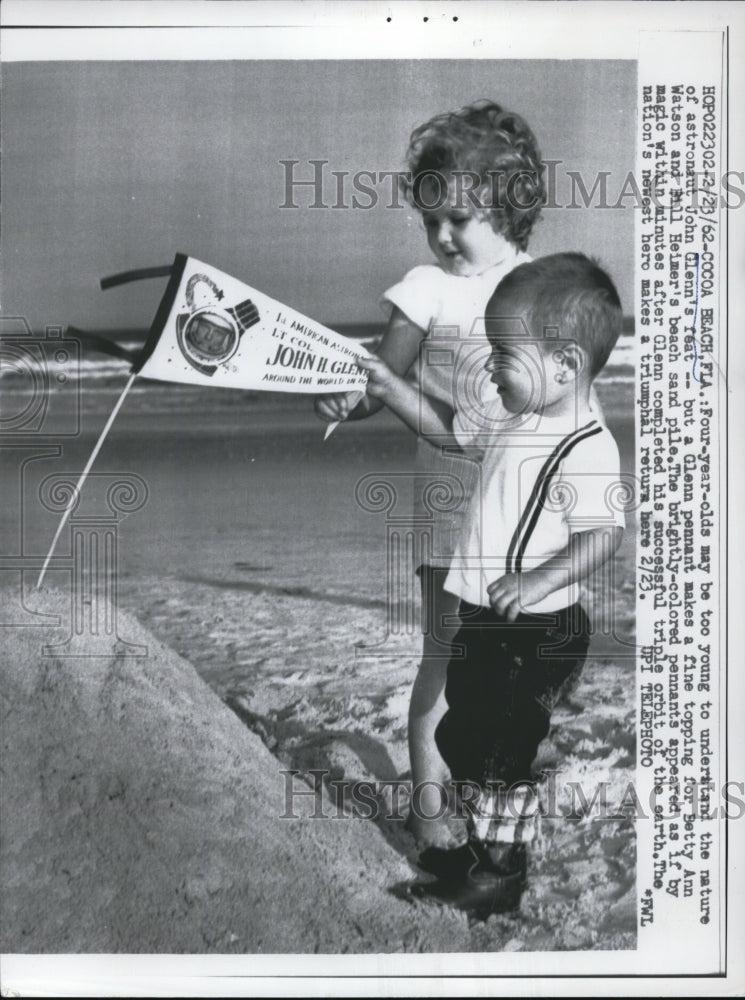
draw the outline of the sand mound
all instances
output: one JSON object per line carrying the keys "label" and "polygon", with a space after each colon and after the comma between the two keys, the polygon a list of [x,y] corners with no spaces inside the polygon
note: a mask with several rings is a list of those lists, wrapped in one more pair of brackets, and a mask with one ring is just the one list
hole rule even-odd
{"label": "sand mound", "polygon": [[[64,628],[6,628],[2,656],[3,741],[0,948],[3,952],[401,952],[417,926],[417,949],[432,951],[469,950],[468,927],[461,915],[422,909],[394,898],[387,890],[398,880],[411,880],[412,870],[371,822],[279,819],[286,806],[282,765],[200,679],[193,667],[130,618],[120,615],[128,640],[148,645],[148,657],[44,657],[42,647],[65,636]],[[69,622],[69,597],[45,591],[37,598],[40,610],[59,614]],[[311,811],[314,800],[305,797],[294,806],[297,813]]]}

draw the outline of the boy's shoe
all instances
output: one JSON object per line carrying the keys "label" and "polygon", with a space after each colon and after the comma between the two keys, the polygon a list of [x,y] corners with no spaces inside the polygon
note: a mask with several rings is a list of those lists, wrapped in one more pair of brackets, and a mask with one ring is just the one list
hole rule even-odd
{"label": "boy's shoe", "polygon": [[470,840],[457,848],[449,849],[430,847],[423,851],[417,860],[418,867],[443,879],[457,879],[466,874],[477,865],[487,870],[494,870],[500,874],[509,874],[518,873],[525,879],[527,863],[527,853],[524,845],[504,844],[485,845],[478,841]]}
{"label": "boy's shoe", "polygon": [[466,873],[479,862],[480,858],[479,854],[472,841],[468,841],[456,848],[449,849],[432,846],[422,851],[417,860],[417,866],[424,871],[445,879],[452,878],[457,878]]}
{"label": "boy's shoe", "polygon": [[431,849],[423,853],[420,862],[421,867],[428,863],[431,867],[425,869],[439,876],[436,882],[414,884],[410,889],[411,894],[417,898],[451,906],[472,913],[481,919],[486,919],[490,914],[508,912],[519,905],[527,874],[527,852],[524,844],[485,844],[472,839],[465,845],[450,851]]}
{"label": "boy's shoe", "polygon": [[516,909],[519,904],[526,880],[519,870],[509,874],[505,874],[476,867],[456,879],[440,879],[431,883],[419,883],[410,887],[410,893],[416,898],[450,906],[471,913],[478,918],[484,920],[493,913],[504,913]]}

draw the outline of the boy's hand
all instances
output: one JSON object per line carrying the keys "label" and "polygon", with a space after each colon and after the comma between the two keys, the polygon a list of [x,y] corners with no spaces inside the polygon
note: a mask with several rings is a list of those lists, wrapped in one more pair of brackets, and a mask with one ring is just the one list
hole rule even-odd
{"label": "boy's hand", "polygon": [[357,357],[356,364],[368,373],[367,392],[370,396],[384,398],[404,380],[392,370],[385,361],[377,357]]}
{"label": "boy's hand", "polygon": [[506,574],[488,585],[487,590],[491,606],[496,613],[508,621],[513,622],[522,609],[530,607],[557,590],[578,583],[587,578],[608,560],[620,545],[623,535],[623,529],[619,524],[580,532],[572,532],[567,546],[535,569],[521,574]]}
{"label": "boy's hand", "polygon": [[487,591],[492,609],[508,622],[513,622],[523,609],[536,603],[547,595],[546,583],[536,571],[519,574],[506,574],[487,586]]}
{"label": "boy's hand", "polygon": [[350,397],[358,395],[357,391],[319,395],[315,398],[314,403],[315,412],[319,418],[327,422],[334,422],[346,420],[352,408],[350,404]]}

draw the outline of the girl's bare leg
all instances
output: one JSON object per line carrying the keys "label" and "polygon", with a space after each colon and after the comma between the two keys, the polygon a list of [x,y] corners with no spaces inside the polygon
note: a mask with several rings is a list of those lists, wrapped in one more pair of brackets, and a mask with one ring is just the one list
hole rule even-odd
{"label": "girl's bare leg", "polygon": [[[431,845],[448,846],[452,838],[446,823],[447,811],[443,809],[443,791],[447,793],[449,772],[436,747],[434,736],[435,730],[447,707],[444,694],[448,657],[447,647],[442,643],[450,643],[457,630],[457,624],[447,625],[442,624],[443,616],[456,616],[459,602],[457,597],[444,590],[442,586],[446,573],[425,566],[421,572],[423,601],[422,618],[424,635],[422,661],[413,686],[409,712],[409,744],[412,778],[412,806],[408,822],[409,828],[422,847]],[[434,784],[421,787],[426,781]]]}

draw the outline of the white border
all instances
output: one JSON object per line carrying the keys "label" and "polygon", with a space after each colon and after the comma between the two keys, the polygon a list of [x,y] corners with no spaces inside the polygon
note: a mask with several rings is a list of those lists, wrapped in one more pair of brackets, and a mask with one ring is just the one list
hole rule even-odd
{"label": "white border", "polygon": [[[340,0],[287,0],[279,4],[259,0],[207,3],[197,0],[140,0],[109,2],[98,0],[4,0],[0,8],[0,24],[4,27],[2,61],[109,60],[222,60],[315,58],[374,59],[433,58],[456,59],[637,59],[640,30],[724,30],[735,25],[737,2],[691,2],[672,5],[665,2],[606,2],[600,5],[581,0],[559,3],[549,0],[433,0],[396,0],[390,3],[367,0],[351,3]],[[252,35],[260,40],[260,46],[251,47]],[[43,25],[60,26],[46,30]]]}

